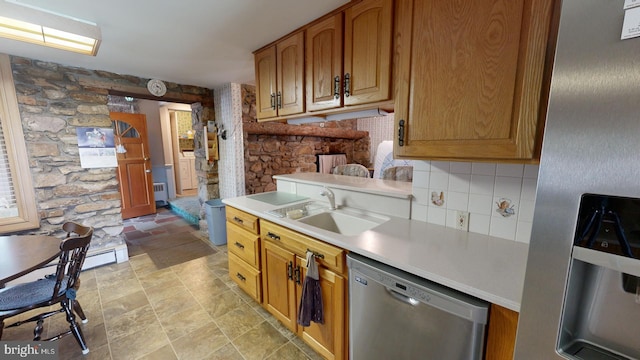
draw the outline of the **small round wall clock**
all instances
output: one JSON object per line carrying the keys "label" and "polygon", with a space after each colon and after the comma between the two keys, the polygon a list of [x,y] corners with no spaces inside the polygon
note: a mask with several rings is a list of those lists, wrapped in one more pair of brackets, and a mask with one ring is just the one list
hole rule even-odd
{"label": "small round wall clock", "polygon": [[166,92],[166,86],[163,81],[156,79],[151,79],[147,84],[148,91],[155,96],[159,96],[157,97],[163,96]]}

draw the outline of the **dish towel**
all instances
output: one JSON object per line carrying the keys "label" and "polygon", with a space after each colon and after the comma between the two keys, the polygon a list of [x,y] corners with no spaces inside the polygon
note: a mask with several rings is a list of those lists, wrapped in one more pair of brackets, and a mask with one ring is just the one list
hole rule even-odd
{"label": "dish towel", "polygon": [[307,265],[307,270],[303,285],[302,294],[299,306],[297,323],[304,327],[310,326],[310,322],[323,323],[323,306],[321,290],[319,279],[319,274],[317,265],[314,254],[308,250],[306,255]]}

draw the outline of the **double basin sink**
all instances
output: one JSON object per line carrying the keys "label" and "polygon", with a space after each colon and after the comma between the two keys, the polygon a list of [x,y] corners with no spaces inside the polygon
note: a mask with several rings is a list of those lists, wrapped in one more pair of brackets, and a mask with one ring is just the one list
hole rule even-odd
{"label": "double basin sink", "polygon": [[339,207],[333,210],[323,202],[315,201],[308,201],[306,202],[292,205],[276,209],[268,212],[269,214],[284,218],[285,217],[296,220],[304,224],[331,232],[347,236],[354,236],[364,232],[384,223],[390,219],[382,215],[370,212],[366,210],[347,207]]}

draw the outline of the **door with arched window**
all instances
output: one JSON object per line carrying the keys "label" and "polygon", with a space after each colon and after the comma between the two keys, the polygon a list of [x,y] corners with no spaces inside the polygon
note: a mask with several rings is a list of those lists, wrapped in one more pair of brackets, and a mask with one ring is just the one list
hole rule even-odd
{"label": "door with arched window", "polygon": [[156,209],[153,188],[153,182],[146,124],[146,117],[142,114],[111,112],[110,117],[113,122],[118,166],[118,176],[122,205],[122,218],[126,219],[155,213]]}

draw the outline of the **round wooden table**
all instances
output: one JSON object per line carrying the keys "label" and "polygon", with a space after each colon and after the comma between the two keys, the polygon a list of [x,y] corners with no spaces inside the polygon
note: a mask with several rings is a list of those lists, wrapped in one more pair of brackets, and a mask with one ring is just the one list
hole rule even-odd
{"label": "round wooden table", "polygon": [[7,283],[45,265],[55,259],[60,255],[60,246],[61,240],[53,236],[39,235],[15,235],[11,236],[0,236],[0,289]]}

